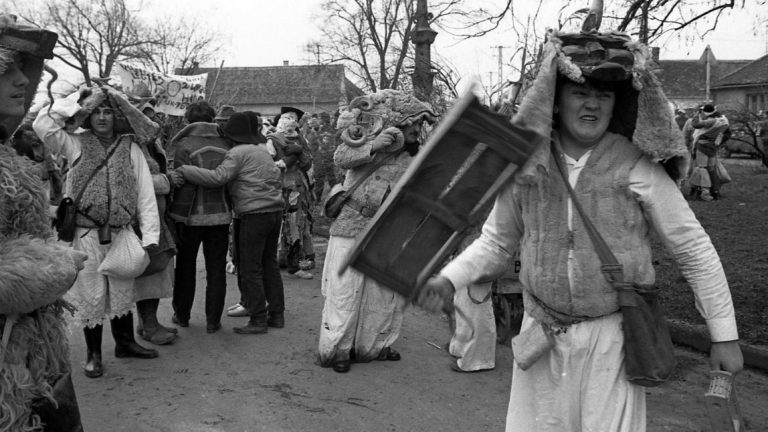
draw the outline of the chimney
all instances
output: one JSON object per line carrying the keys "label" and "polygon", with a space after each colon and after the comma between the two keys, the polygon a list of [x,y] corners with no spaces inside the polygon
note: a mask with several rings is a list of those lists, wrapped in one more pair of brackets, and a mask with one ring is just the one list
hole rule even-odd
{"label": "chimney", "polygon": [[652,60],[657,63],[659,62],[660,48],[658,47],[651,47]]}
{"label": "chimney", "polygon": [[287,60],[283,60],[283,66],[289,66],[289,61]]}

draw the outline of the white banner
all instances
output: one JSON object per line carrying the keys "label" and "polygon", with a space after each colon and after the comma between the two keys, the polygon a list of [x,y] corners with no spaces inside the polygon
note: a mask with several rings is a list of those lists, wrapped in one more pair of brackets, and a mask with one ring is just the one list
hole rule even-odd
{"label": "white banner", "polygon": [[126,64],[116,63],[113,69],[112,75],[120,80],[124,92],[130,96],[140,97],[150,95],[157,100],[156,111],[165,113],[166,115],[183,116],[188,105],[194,102],[205,99],[205,88],[208,74],[192,75],[167,75]]}

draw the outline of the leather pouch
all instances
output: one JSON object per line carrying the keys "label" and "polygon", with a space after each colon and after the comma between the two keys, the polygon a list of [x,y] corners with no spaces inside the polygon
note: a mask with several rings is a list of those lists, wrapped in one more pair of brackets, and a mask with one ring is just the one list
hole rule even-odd
{"label": "leather pouch", "polygon": [[515,361],[522,370],[526,370],[540,358],[554,347],[554,342],[551,335],[548,333],[543,324],[537,322],[530,327],[516,336],[511,341],[511,345]]}

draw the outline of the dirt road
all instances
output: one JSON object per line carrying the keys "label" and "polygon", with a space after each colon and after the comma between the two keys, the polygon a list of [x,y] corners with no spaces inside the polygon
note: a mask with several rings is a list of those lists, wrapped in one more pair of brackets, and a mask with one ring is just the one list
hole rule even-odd
{"label": "dirt road", "polygon": [[[198,295],[189,328],[180,329],[180,338],[173,346],[159,347],[160,357],[152,360],[116,359],[112,354],[114,345],[106,328],[104,343],[105,375],[98,379],[86,379],[81,372],[86,352],[81,331],[74,332],[71,339],[73,374],[86,432],[162,432],[403,431],[503,431],[511,374],[511,350],[500,345],[497,350],[497,368],[492,371],[463,375],[449,370],[449,355],[433,346],[445,344],[449,336],[445,320],[413,308],[406,312],[404,332],[395,346],[403,355],[402,361],[354,364],[350,373],[340,374],[314,365],[322,302],[319,267],[313,280],[290,279],[284,272],[286,291],[286,327],[261,335],[239,335],[232,332],[232,326],[242,325],[246,318],[224,318],[221,332],[206,335],[203,309],[204,273],[198,270]],[[679,366],[672,381],[661,387],[648,390],[648,431],[710,431],[702,397],[707,387],[706,364],[704,356],[682,349],[678,351]],[[768,431],[768,375],[746,370],[737,380],[740,403],[750,431]],[[238,297],[234,276],[229,276],[227,305],[235,302]],[[161,301],[161,321],[170,324],[170,300]]]}

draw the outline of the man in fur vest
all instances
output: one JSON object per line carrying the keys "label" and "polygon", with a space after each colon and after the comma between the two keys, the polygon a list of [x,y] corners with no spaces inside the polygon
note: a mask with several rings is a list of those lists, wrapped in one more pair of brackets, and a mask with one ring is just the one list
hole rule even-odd
{"label": "man in fur vest", "polygon": [[[619,33],[598,33],[595,28],[575,34],[549,33],[541,57],[538,74],[512,121],[534,130],[543,137],[537,151],[501,191],[482,230],[482,235],[426,285],[417,301],[428,310],[438,311],[454,292],[476,281],[490,279],[506,270],[513,251],[519,247],[525,312],[520,334],[542,335],[515,350],[515,361],[506,427],[506,431],[567,431],[642,432],[646,430],[646,389],[626,379],[622,322],[617,292],[601,272],[601,260],[566,187],[566,176],[587,215],[623,267],[624,282],[641,287],[654,287],[655,276],[651,254],[652,229],[675,258],[696,297],[696,304],[706,322],[712,339],[710,368],[736,373],[743,365],[731,296],[718,254],[674,182],[684,172],[689,153],[657,78],[652,73],[648,48]],[[527,365],[520,361],[524,352],[536,352]],[[556,158],[565,171],[562,176]]]}
{"label": "man in fur vest", "polygon": [[[58,421],[63,430],[82,430],[74,391],[65,400],[57,389],[71,388],[68,337],[63,315],[68,306],[60,297],[71,287],[83,265],[86,255],[54,240],[52,236],[45,188],[30,159],[16,155],[11,147],[0,144],[0,229],[0,397],[0,431],[32,431],[53,430],[52,422]],[[18,125],[32,101],[43,67],[43,58],[50,58],[58,35],[47,31],[17,24],[14,16],[0,13],[0,136],[7,137]]]}

